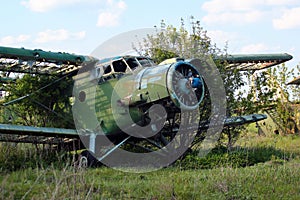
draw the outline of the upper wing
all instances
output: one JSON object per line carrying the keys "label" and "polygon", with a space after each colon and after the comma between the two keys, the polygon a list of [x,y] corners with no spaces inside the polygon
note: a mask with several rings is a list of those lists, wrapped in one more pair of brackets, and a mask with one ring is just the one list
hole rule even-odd
{"label": "upper wing", "polygon": [[57,52],[44,51],[39,49],[31,50],[22,48],[0,47],[0,71],[23,73],[41,74],[54,75],[52,74],[64,75],[72,72],[76,72],[81,67],[84,62],[90,62],[98,60],[92,57],[67,53]]}
{"label": "upper wing", "polygon": [[226,65],[226,69],[238,69],[242,71],[253,70],[259,70],[267,68],[276,65],[280,64],[292,59],[293,57],[290,55],[286,53],[281,53],[283,54],[238,54],[222,56],[218,56],[213,59],[216,61],[218,61]]}

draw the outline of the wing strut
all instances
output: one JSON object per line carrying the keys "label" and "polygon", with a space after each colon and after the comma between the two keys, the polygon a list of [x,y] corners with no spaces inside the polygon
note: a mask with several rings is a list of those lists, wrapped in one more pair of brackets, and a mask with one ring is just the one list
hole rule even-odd
{"label": "wing strut", "polygon": [[100,161],[101,161],[109,155],[118,148],[122,145],[129,139],[132,137],[130,136],[127,137],[118,144],[113,147],[113,148],[108,151],[102,156],[99,158],[97,158],[99,162]]}
{"label": "wing strut", "polygon": [[66,78],[70,76],[70,74],[68,74],[64,76],[59,78],[48,84],[29,94],[27,94],[23,96],[16,99],[10,101],[3,104],[5,106],[15,103],[31,96],[34,94],[35,94],[51,86],[60,81],[61,81]]}

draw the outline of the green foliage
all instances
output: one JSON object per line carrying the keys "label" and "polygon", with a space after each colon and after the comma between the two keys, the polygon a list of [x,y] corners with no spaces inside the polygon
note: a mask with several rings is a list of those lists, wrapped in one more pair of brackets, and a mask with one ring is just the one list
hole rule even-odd
{"label": "green foliage", "polygon": [[179,28],[177,28],[171,25],[166,25],[164,21],[162,20],[160,25],[160,29],[157,29],[156,34],[152,35],[148,35],[146,39],[145,37],[142,44],[141,42],[138,47],[133,48],[140,54],[153,58],[158,63],[159,63],[166,59],[176,57],[190,58],[194,58],[209,54],[210,55],[215,55],[223,52],[215,46],[207,35],[207,31],[202,28],[199,21],[194,22],[194,18],[191,16],[191,31],[187,30],[183,19],[181,19],[181,24]]}
{"label": "green foliage", "polygon": [[165,60],[166,59],[170,58],[179,57],[178,55],[170,51],[164,50],[157,48],[152,49],[150,50],[154,53],[153,54],[151,58],[155,61],[153,62],[159,63]]}
{"label": "green foliage", "polygon": [[71,112],[71,104],[70,99],[73,82],[71,78],[66,78],[58,82],[58,77],[52,76],[37,76],[27,74],[20,78],[14,83],[8,85],[9,96],[5,98],[5,103],[9,104],[3,108],[6,116],[6,120],[12,121],[13,123],[26,125],[37,126],[64,127],[73,127],[73,122]]}
{"label": "green foliage", "polygon": [[224,147],[218,147],[213,150],[207,155],[204,157],[199,157],[197,151],[193,152],[194,153],[187,155],[184,159],[176,161],[178,162],[175,164],[183,169],[209,169],[222,167],[226,166],[227,167],[239,168],[240,167],[252,166],[259,163],[263,163],[269,161],[279,160],[280,161],[284,161],[291,158],[292,154],[289,155],[282,151],[278,150],[273,147],[266,147],[244,148],[237,148],[230,150]]}
{"label": "green foliage", "polygon": [[300,67],[294,68],[290,70],[288,68],[284,63],[282,65],[274,67],[256,74],[257,77],[255,83],[255,91],[257,99],[260,103],[260,106],[255,109],[264,110],[272,110],[276,111],[270,114],[275,118],[278,128],[282,134],[292,133],[296,133],[297,129],[293,124],[299,120],[296,116],[299,111],[297,109],[299,108],[292,106],[300,100],[299,92],[299,86],[293,85],[287,85],[288,80],[296,77],[300,75]]}
{"label": "green foliage", "polygon": [[[179,28],[166,24],[162,19],[160,27],[154,35],[150,35],[146,38],[144,38],[143,43],[139,43],[139,47],[135,47],[135,50],[140,54],[151,57],[158,63],[166,59],[173,57],[180,57],[188,59],[193,58],[203,58],[219,56],[225,56],[227,53],[227,46],[222,49],[218,48],[211,40],[207,34],[207,31],[201,26],[200,21],[197,21],[191,16],[189,26],[186,26],[184,20],[181,18],[181,23]],[[226,63],[216,62],[216,65],[221,75],[226,93],[227,107],[227,116],[233,115],[235,111],[241,109],[240,100],[244,98],[242,95],[237,93],[245,83],[241,72],[237,70],[225,70]],[[205,98],[200,106],[201,120],[207,120],[210,115],[210,111],[211,107],[209,91],[206,90]],[[190,30],[186,29],[191,26]]]}

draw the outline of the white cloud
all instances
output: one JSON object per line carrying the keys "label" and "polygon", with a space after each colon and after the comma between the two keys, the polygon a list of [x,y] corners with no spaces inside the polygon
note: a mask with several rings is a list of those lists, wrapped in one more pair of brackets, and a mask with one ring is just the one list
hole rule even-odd
{"label": "white cloud", "polygon": [[106,12],[100,13],[98,17],[97,26],[102,27],[113,26],[117,26],[119,23],[119,16],[113,13],[113,12],[108,11]]}
{"label": "white cloud", "polygon": [[45,1],[37,0],[29,0],[27,1],[21,1],[21,4],[33,11],[38,12],[45,12],[52,9],[62,6],[79,2],[80,0],[49,0]]}
{"label": "white cloud", "polygon": [[120,17],[125,10],[126,10],[127,6],[125,2],[121,0],[117,2],[115,2],[112,0],[107,0],[108,8],[99,14],[97,24],[97,26],[102,27],[106,27],[117,26],[119,23]]}
{"label": "white cloud", "polygon": [[85,37],[86,33],[85,31],[84,31],[73,33],[69,31],[64,29],[52,30],[49,30],[51,29],[45,31],[37,33],[37,37],[34,41],[38,43],[44,43],[56,41],[75,40],[79,40]]}
{"label": "white cloud", "polygon": [[202,7],[208,14],[202,18],[202,22],[209,24],[217,24],[236,23],[240,24],[245,23],[252,23],[257,21],[263,17],[264,13],[264,11],[257,9],[253,9],[259,5],[260,5],[262,0],[255,0],[247,1],[249,0],[244,1],[238,0],[227,0],[225,4],[224,1],[220,0],[212,0],[203,4]]}
{"label": "white cloud", "polygon": [[247,12],[234,12],[214,13],[210,13],[202,18],[202,20],[204,23],[211,24],[216,24],[235,23],[240,23],[238,24],[245,23],[252,23],[257,21],[263,17],[264,15],[264,13],[260,11],[249,11]]}
{"label": "white cloud", "polygon": [[273,20],[273,24],[274,28],[279,29],[286,29],[299,28],[300,26],[300,7],[295,7],[297,8],[288,9],[284,11],[281,17]]}
{"label": "white cloud", "polygon": [[103,0],[43,0],[45,1],[39,0],[23,0],[22,2],[21,0],[21,5],[25,6],[26,7],[35,12],[46,12],[55,8],[71,5],[79,3],[89,3],[94,2],[101,1]]}
{"label": "white cloud", "polygon": [[213,43],[220,44],[217,46],[221,45],[225,45],[226,43],[227,42],[237,39],[237,37],[238,37],[236,33],[222,31],[220,30],[211,30],[213,31],[208,31],[207,34],[212,40]]}
{"label": "white cloud", "polygon": [[120,17],[126,9],[127,7],[125,1],[121,0],[44,0],[46,1],[38,0],[21,0],[21,4],[26,7],[32,11],[37,12],[46,12],[52,10],[56,8],[79,4],[89,4],[102,3],[106,3],[106,5],[103,4],[102,7],[104,7],[100,12],[98,16],[97,22],[97,26],[102,27],[106,27],[117,26],[119,23]]}
{"label": "white cloud", "polygon": [[256,22],[263,19],[269,18],[273,16],[274,13],[278,15],[278,11],[283,7],[288,7],[298,5],[300,5],[300,2],[297,0],[242,0],[244,1],[238,0],[226,0],[226,3],[222,0],[211,0],[206,2],[202,5],[202,9],[209,13],[203,17],[202,21],[209,24],[239,23],[251,23]]}
{"label": "white cloud", "polygon": [[253,6],[257,5],[260,1],[260,0],[242,1],[240,0],[228,0],[225,2],[222,0],[212,0],[204,3],[202,6],[203,9],[210,13],[230,12],[233,11],[246,11],[251,10]]}
{"label": "white cloud", "polygon": [[13,45],[24,42],[28,41],[30,38],[30,36],[28,35],[21,35],[17,36],[6,36],[0,39],[0,45],[6,46],[9,45]]}
{"label": "white cloud", "polygon": [[299,0],[242,0],[244,1],[238,0],[226,0],[226,3],[222,0],[212,0],[206,2],[202,5],[202,9],[203,9],[208,12],[213,13],[227,12],[238,11],[238,12],[245,11],[249,11],[267,6],[290,6],[299,4]]}
{"label": "white cloud", "polygon": [[275,6],[288,6],[299,5],[299,0],[267,0],[263,1],[260,2],[264,3],[265,1],[266,5]]}
{"label": "white cloud", "polygon": [[264,53],[268,51],[269,49],[270,51],[270,48],[264,44],[262,43],[256,43],[258,44],[253,44],[247,45],[241,48],[240,52],[243,53]]}

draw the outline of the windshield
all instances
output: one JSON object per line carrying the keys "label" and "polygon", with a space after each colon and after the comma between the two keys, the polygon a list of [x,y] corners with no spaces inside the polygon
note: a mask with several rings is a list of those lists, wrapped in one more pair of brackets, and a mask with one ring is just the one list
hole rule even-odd
{"label": "windshield", "polygon": [[137,57],[137,59],[142,66],[145,67],[150,67],[155,65],[153,61],[151,59],[143,57]]}

